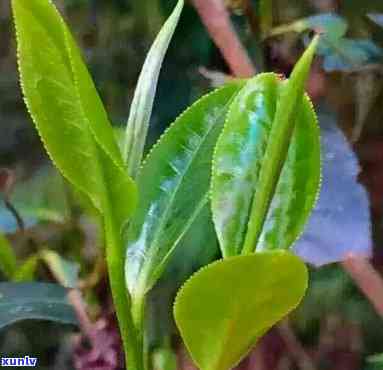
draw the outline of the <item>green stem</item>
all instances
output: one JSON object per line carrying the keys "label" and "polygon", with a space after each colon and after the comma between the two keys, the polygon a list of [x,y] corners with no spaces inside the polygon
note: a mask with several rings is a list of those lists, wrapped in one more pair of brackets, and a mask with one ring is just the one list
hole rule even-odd
{"label": "green stem", "polygon": [[148,356],[146,335],[145,318],[146,298],[146,294],[141,295],[133,296],[132,299],[131,311],[131,315],[133,320],[133,324],[137,333],[137,337],[138,345],[140,349],[140,355],[143,366],[143,369],[148,370],[148,360],[147,356]]}
{"label": "green stem", "polygon": [[131,307],[131,300],[125,284],[124,267],[125,256],[124,255],[124,250],[121,246],[121,241],[110,222],[106,227],[106,234],[107,244],[106,253],[109,277],[112,294],[124,348],[125,353],[126,365],[131,370],[144,370],[142,354],[142,346],[139,342],[137,333],[129,307]]}

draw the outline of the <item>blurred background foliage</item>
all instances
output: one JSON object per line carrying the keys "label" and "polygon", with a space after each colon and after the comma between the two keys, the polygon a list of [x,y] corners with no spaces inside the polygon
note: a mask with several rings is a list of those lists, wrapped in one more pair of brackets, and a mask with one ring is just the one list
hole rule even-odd
{"label": "blurred background foliage", "polygon": [[[341,128],[360,163],[353,180],[340,189],[333,188],[335,202],[337,191],[347,194],[358,180],[366,190],[368,202],[362,204],[370,215],[359,222],[371,223],[374,267],[383,272],[383,90],[383,2],[379,0],[273,0],[225,0],[237,32],[259,70],[271,70],[288,75],[303,48],[310,30],[327,32],[309,82],[308,89],[325,121],[322,125]],[[64,263],[80,264],[79,278],[75,273],[76,284],[83,290],[90,318],[95,322],[102,323],[98,332],[111,336],[115,331],[103,262],[103,240],[97,215],[81,196],[73,191],[50,164],[25,108],[18,83],[14,35],[8,0],[0,2],[0,167],[8,169],[0,174],[0,186],[5,200],[0,209],[0,228],[10,242],[20,267],[26,264],[38,281],[63,281],[62,272],[75,271]],[[383,369],[382,357],[375,356],[383,351],[383,322],[341,267],[334,264],[311,271],[312,283],[304,303],[292,316],[288,327],[277,327],[266,336],[256,353],[258,363],[262,361],[267,369],[355,369],[372,370]],[[86,60],[118,135],[126,122],[137,79],[147,51],[153,39],[176,2],[172,0],[54,0],[68,22],[83,50]],[[210,38],[193,7],[187,3],[161,72],[148,143],[148,148],[184,108],[224,79],[229,70]],[[220,256],[214,234],[201,238],[196,224],[193,232],[186,236],[161,281],[153,291],[151,308],[152,346],[166,353],[157,363],[163,363],[170,343],[179,348],[169,311],[176,288],[198,267]],[[40,369],[71,369],[76,364],[78,369],[100,369],[87,358],[81,340],[75,342],[76,351],[73,357],[73,327],[43,322],[21,322],[0,333],[0,355],[31,354],[40,358]],[[358,240],[358,225],[338,230],[348,238]],[[50,249],[58,254],[52,259],[44,259],[42,252]],[[108,350],[118,358],[119,346],[113,341]],[[251,356],[242,365],[243,370],[263,367],[252,367]],[[178,349],[179,363],[186,368],[183,349]],[[332,176],[337,176],[337,163],[344,159],[334,158]],[[351,211],[357,216],[359,204],[348,203]],[[31,264],[30,259],[37,256],[46,262]],[[15,216],[7,201],[16,209],[22,223]],[[197,222],[204,224],[210,220],[208,214]],[[302,361],[301,348],[311,361]],[[324,232],[331,239],[331,223]],[[367,241],[370,235],[362,235]]]}

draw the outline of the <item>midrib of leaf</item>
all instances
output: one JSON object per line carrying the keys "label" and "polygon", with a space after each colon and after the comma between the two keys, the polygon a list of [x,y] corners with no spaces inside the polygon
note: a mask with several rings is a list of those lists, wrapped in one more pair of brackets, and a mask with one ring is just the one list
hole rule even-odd
{"label": "midrib of leaf", "polygon": [[312,60],[319,40],[319,36],[316,36],[294,69],[291,76],[286,85],[282,87],[278,100],[276,111],[269,135],[270,139],[267,145],[264,158],[267,162],[261,168],[258,185],[257,189],[252,201],[251,212],[244,244],[242,252],[244,255],[252,253],[255,249],[264,224],[271,201],[275,192],[279,177],[283,167],[284,162],[287,156],[289,146],[294,128],[295,121],[294,116],[304,97],[304,84],[308,75]]}
{"label": "midrib of leaf", "polygon": [[[151,288],[146,286],[148,276],[152,270],[152,267],[154,260],[153,256],[155,256],[161,248],[160,244],[159,244],[163,230],[173,206],[174,201],[193,162],[198,155],[204,143],[209,136],[211,132],[215,127],[218,120],[224,116],[233,99],[233,97],[221,108],[222,112],[209,127],[209,128],[201,138],[199,146],[193,152],[182,174],[180,174],[179,179],[172,195],[171,196],[169,201],[159,222],[159,226],[153,237],[150,250],[150,256],[147,260],[151,261],[142,272],[141,278],[138,284],[139,296],[145,291],[149,290]],[[197,207],[197,211],[186,224],[176,241],[172,245],[165,257],[165,259],[169,258],[174,249],[182,237],[189,229],[204,207],[202,206]],[[205,195],[202,199],[200,204],[207,201],[210,189],[208,188]],[[163,261],[159,267],[162,269]],[[147,161],[149,158],[150,152],[148,156]]]}
{"label": "midrib of leaf", "polygon": [[150,283],[146,289],[145,293],[152,288],[152,284],[159,278],[163,271],[164,267],[168,261],[178,244],[186,234],[195,221],[202,211],[207,204],[209,199],[207,192],[199,203],[189,219],[185,224],[184,228],[181,231],[178,237],[172,245],[171,247],[160,263],[153,272],[153,276]]}

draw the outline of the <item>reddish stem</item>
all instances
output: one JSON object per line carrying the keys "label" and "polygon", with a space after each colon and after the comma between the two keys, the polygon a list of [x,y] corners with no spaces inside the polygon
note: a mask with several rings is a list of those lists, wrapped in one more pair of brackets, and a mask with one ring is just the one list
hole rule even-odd
{"label": "reddish stem", "polygon": [[383,318],[383,282],[382,278],[367,259],[359,258],[351,256],[341,263],[343,267],[352,278],[356,284],[366,297],[371,303],[374,307],[378,314]]}
{"label": "reddish stem", "polygon": [[256,74],[256,70],[249,57],[246,51],[243,47],[231,23],[229,14],[221,0],[192,0],[192,1],[204,24],[216,45],[218,47],[232,72],[237,77],[250,77]]}

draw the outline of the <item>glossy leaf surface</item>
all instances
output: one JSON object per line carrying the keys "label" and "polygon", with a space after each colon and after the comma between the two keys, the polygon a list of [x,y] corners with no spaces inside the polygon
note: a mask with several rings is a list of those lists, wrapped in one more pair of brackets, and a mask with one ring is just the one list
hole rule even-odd
{"label": "glossy leaf surface", "polygon": [[[260,176],[264,167],[269,167],[271,158],[265,154],[267,147],[274,138],[271,133],[272,126],[278,122],[273,123],[281,91],[285,88],[286,82],[280,82],[275,74],[263,74],[248,82],[246,86],[237,96],[228,115],[224,130],[218,142],[214,158],[212,185],[212,205],[214,222],[224,256],[233,256],[241,253],[250,221],[252,202],[259,190]],[[258,241],[253,248],[258,250],[279,248],[287,250],[301,232],[317,196],[320,177],[320,151],[319,132],[315,114],[309,101],[306,97],[295,113],[295,128],[286,159],[269,206]]]}
{"label": "glossy leaf surface", "polygon": [[261,336],[277,322],[298,305],[303,296],[307,286],[307,270],[303,262],[297,257],[285,251],[257,253],[252,255],[231,257],[211,264],[199,271],[188,280],[177,295],[174,310],[175,319],[184,341],[194,361],[201,370],[227,370],[232,368],[246,355]]}
{"label": "glossy leaf surface", "polygon": [[16,322],[28,319],[34,319],[55,321],[68,324],[78,324],[72,307],[67,299],[67,290],[58,285],[42,283],[0,283],[0,329]]}
{"label": "glossy leaf surface", "polygon": [[214,147],[219,134],[221,132],[229,105],[233,97],[241,87],[243,83],[233,83],[214,92],[202,98],[178,118],[153,149],[147,158],[137,178],[137,182],[140,193],[140,201],[126,236],[127,245],[126,276],[129,289],[133,294],[142,294],[152,287],[164,268],[169,257],[177,243],[188,230],[203,209],[207,206],[211,167],[211,161]]}
{"label": "glossy leaf surface", "polygon": [[148,53],[138,81],[131,107],[126,130],[126,137],[123,148],[125,158],[130,175],[135,177],[140,166],[143,154],[152,111],[159,75],[164,58],[170,42],[175,31],[184,4],[184,0],[179,0],[175,9],[162,28]]}

